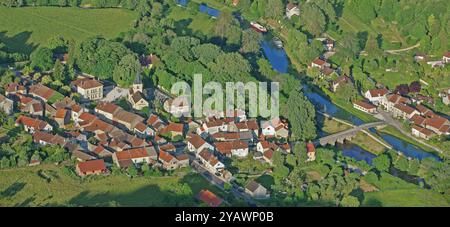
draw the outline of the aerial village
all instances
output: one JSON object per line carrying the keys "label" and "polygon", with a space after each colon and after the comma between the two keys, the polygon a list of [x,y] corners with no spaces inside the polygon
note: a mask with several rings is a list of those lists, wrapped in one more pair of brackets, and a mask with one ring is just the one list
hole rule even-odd
{"label": "aerial village", "polygon": [[[90,175],[109,174],[113,165],[125,169],[133,165],[137,166],[146,165],[162,170],[171,171],[191,165],[195,169],[205,173],[221,184],[232,181],[233,177],[224,162],[229,157],[246,158],[251,152],[255,160],[271,164],[274,152],[290,153],[290,146],[287,142],[290,134],[287,120],[277,118],[258,122],[256,119],[247,119],[245,112],[236,108],[229,118],[230,113],[214,113],[203,119],[182,119],[178,122],[169,121],[152,111],[147,119],[143,117],[141,110],[150,106],[152,96],[160,103],[166,113],[172,114],[190,111],[190,107],[183,103],[175,105],[170,94],[157,88],[154,89],[154,94],[149,96],[149,89],[144,89],[140,75],[136,75],[136,79],[130,88],[120,88],[108,81],[101,81],[92,76],[80,73],[76,79],[71,82],[72,93],[78,93],[82,98],[77,102],[38,82],[25,79],[5,85],[5,95],[0,95],[0,106],[5,113],[18,116],[15,122],[16,126],[22,126],[25,131],[31,135],[36,146],[58,145],[65,148],[77,161],[76,172],[81,178]],[[248,185],[252,190],[245,190],[252,195],[256,191],[261,191],[262,185],[254,182]],[[131,110],[125,110],[116,103],[120,100],[127,100]],[[148,67],[151,61],[151,55],[142,60],[142,67]],[[308,149],[310,159],[314,160],[314,146],[310,143]],[[266,188],[262,193],[256,193],[255,197],[268,197]],[[31,160],[29,166],[40,165],[39,160]],[[207,198],[209,192],[203,192]]]}

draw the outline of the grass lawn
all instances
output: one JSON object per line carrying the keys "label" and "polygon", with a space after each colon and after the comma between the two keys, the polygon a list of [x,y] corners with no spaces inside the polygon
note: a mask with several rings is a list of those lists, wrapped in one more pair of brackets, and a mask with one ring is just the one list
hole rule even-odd
{"label": "grass lawn", "polygon": [[[194,195],[203,188],[207,188],[216,192],[218,189],[196,174],[188,174],[184,176],[160,177],[148,178],[142,177],[131,179],[124,175],[120,176],[103,176],[92,179],[83,180],[69,175],[65,173],[61,166],[47,165],[6,170],[0,170],[0,206],[108,206],[112,205],[129,206],[197,206],[198,202],[194,199]],[[179,182],[188,184],[192,190],[192,194],[178,194],[170,190],[174,188]],[[41,175],[43,171],[53,179],[49,182]]]}
{"label": "grass lawn", "polygon": [[65,97],[65,96],[60,93],[56,91],[55,92],[53,96],[49,98],[48,102],[52,104],[56,102],[57,102]]}
{"label": "grass lawn", "polygon": [[376,192],[369,192],[364,194],[364,200],[361,206],[372,206],[395,207],[401,206],[420,207],[446,207],[450,206],[450,200],[442,195],[438,193],[434,192],[430,190],[420,189],[395,189],[393,190],[387,190]]}
{"label": "grass lawn", "polygon": [[[375,154],[380,154],[386,150],[384,146],[380,144],[376,141],[369,137],[364,133],[363,132],[359,132],[356,137],[352,139],[351,143],[355,144],[368,151]],[[335,133],[344,131],[351,128],[349,126],[341,123],[334,120],[331,120],[327,118],[324,118],[324,121],[322,129],[324,132],[331,133]]]}
{"label": "grass lawn", "polygon": [[204,36],[209,37],[213,35],[213,31],[216,19],[214,19],[207,15],[198,11],[198,9],[193,9],[176,6],[172,6],[170,14],[169,13],[168,18],[174,19],[177,31],[177,32],[183,34],[183,33]]}
{"label": "grass lawn", "polygon": [[350,129],[351,127],[340,122],[334,121],[336,120],[330,119],[325,117],[323,121],[323,125],[322,129],[324,132],[331,133],[336,133],[344,131]]}
{"label": "grass lawn", "polygon": [[51,7],[32,7],[14,8],[0,7],[0,39],[7,47],[9,51],[29,53],[38,46],[47,42],[50,38],[61,35],[66,38],[72,38],[76,40],[82,40],[90,37],[99,35],[108,38],[115,38],[119,33],[127,31],[132,25],[133,21],[137,18],[137,14],[133,11],[122,9],[84,9],[68,7],[67,8]]}
{"label": "grass lawn", "polygon": [[370,152],[375,154],[378,155],[382,153],[388,149],[382,145],[375,140],[371,138],[363,132],[358,132],[356,136],[351,142]]}

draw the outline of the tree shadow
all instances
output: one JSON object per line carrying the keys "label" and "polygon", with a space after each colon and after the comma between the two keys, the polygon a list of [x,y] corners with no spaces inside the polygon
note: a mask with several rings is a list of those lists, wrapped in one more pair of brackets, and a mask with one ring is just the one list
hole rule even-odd
{"label": "tree shadow", "polygon": [[265,174],[261,176],[256,179],[256,181],[262,185],[266,188],[271,188],[271,186],[275,184],[274,179],[271,175],[270,175]]}
{"label": "tree shadow", "polygon": [[14,196],[19,192],[25,187],[26,183],[20,182],[15,182],[3,191],[0,193],[0,197],[4,198],[8,197],[12,197]]}
{"label": "tree shadow", "polygon": [[167,207],[196,206],[195,198],[191,195],[178,195],[172,191],[162,190],[157,186],[151,184],[150,186],[146,186],[129,193],[116,193],[108,192],[98,193],[91,191],[85,191],[81,193],[69,200],[68,204],[46,204],[46,206],[76,206],[99,207],[121,206],[126,207],[143,207],[148,206]]}
{"label": "tree shadow", "polygon": [[15,204],[14,206],[17,207],[29,207],[33,205],[32,203],[36,200],[36,194],[34,194],[34,195],[24,200],[23,202]]}
{"label": "tree shadow", "polygon": [[370,199],[362,206],[375,207],[382,207],[382,203],[379,200],[375,199]]}
{"label": "tree shadow", "polygon": [[0,42],[4,43],[5,44],[5,48],[4,49],[8,52],[17,52],[25,54],[31,54],[39,45],[32,43],[27,43],[31,37],[32,33],[31,31],[24,31],[16,34],[12,36],[8,36],[6,31],[1,31],[0,34]]}
{"label": "tree shadow", "polygon": [[177,21],[174,23],[175,31],[180,35],[185,35],[192,36],[193,34],[193,30],[187,27],[192,23],[193,19],[189,18],[190,19],[184,19]]}

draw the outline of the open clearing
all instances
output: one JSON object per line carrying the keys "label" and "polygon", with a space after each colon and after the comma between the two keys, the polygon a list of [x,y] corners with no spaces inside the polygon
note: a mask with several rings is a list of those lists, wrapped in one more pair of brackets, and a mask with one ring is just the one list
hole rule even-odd
{"label": "open clearing", "polygon": [[135,12],[123,9],[85,9],[66,7],[68,8],[50,7],[32,7],[14,8],[0,7],[0,41],[6,45],[9,51],[29,54],[38,46],[47,42],[51,37],[62,36],[67,39],[69,38],[77,40],[82,40],[94,36],[102,36],[106,38],[113,38],[122,32],[126,31],[130,28],[137,16]]}

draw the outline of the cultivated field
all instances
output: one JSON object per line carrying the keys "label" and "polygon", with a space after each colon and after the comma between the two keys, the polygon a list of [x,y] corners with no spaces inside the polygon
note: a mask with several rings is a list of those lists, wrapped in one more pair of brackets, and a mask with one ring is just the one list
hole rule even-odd
{"label": "cultivated field", "polygon": [[122,9],[91,9],[48,7],[34,7],[14,8],[0,7],[0,41],[4,43],[8,50],[16,52],[29,53],[39,45],[47,43],[49,39],[60,35],[66,38],[72,38],[76,40],[82,40],[89,37],[98,35],[107,38],[114,38],[120,33],[128,30],[137,16],[136,12]]}

